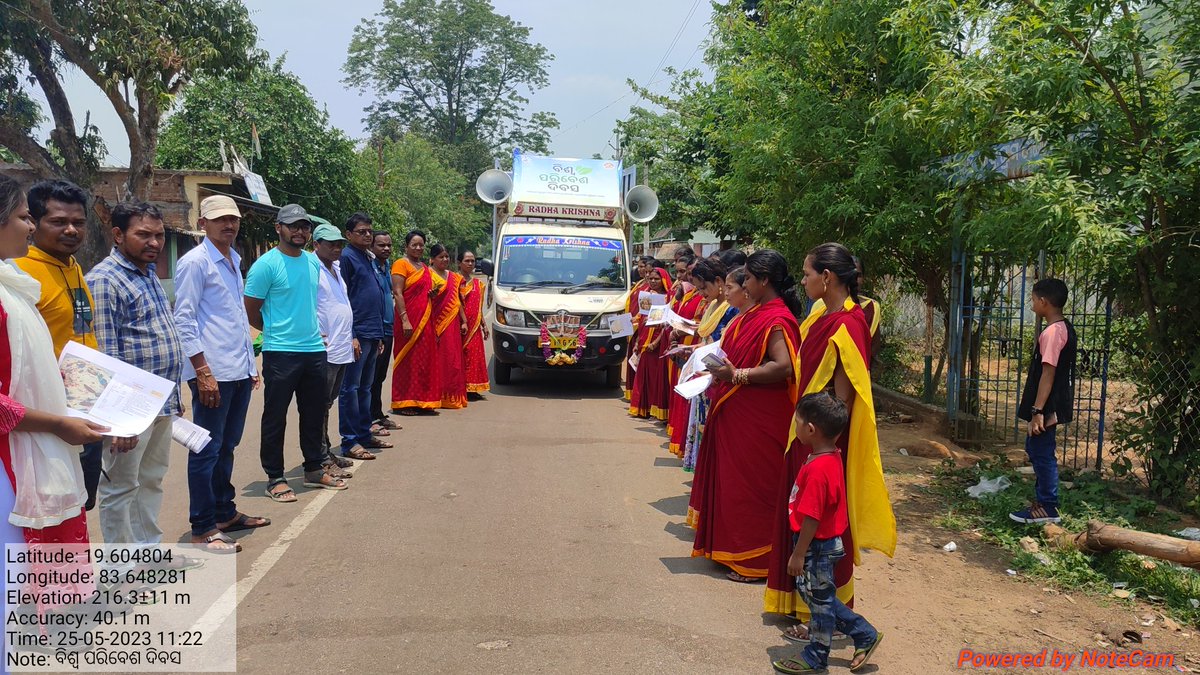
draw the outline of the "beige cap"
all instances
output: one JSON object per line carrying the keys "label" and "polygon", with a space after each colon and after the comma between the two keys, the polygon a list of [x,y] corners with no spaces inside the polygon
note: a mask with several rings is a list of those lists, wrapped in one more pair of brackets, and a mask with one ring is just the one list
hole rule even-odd
{"label": "beige cap", "polygon": [[232,198],[224,195],[214,195],[206,198],[201,202],[200,217],[211,220],[230,215],[241,217],[241,213]]}

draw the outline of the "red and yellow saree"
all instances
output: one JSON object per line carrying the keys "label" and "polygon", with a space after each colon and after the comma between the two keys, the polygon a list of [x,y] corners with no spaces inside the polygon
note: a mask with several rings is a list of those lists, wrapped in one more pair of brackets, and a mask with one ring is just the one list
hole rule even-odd
{"label": "red and yellow saree", "polygon": [[[712,400],[700,446],[688,518],[697,527],[692,555],[708,557],[749,578],[766,577],[773,543],[777,479],[782,472],[790,422],[798,395],[795,380],[791,378],[771,385],[735,385],[725,382],[714,382],[707,392]],[[763,363],[772,331],[781,330],[793,359],[799,339],[798,324],[782,300],[778,298],[734,317],[721,337],[722,348],[736,368],[753,368]]]}
{"label": "red and yellow saree", "polygon": [[464,360],[463,337],[461,328],[463,321],[461,294],[463,278],[460,274],[450,271],[444,284],[435,298],[433,311],[435,330],[437,337],[437,356],[441,371],[441,407],[447,409],[459,409],[467,406],[467,384]]}
{"label": "red and yellow saree", "polygon": [[481,393],[489,391],[490,387],[483,332],[485,284],[481,279],[472,279],[463,284],[461,294],[463,309],[467,319],[468,332],[464,340],[464,354],[467,391],[471,393]]}
{"label": "red and yellow saree", "polygon": [[[853,601],[853,567],[861,562],[860,549],[871,548],[893,556],[896,542],[895,521],[882,472],[869,371],[870,329],[861,308],[848,298],[842,310],[826,314],[810,314],[801,328],[802,338],[797,378],[803,395],[831,388],[837,365],[841,363],[854,390],[849,428],[837,441],[845,463],[849,529],[842,537],[847,555],[836,564],[834,574],[838,597],[849,606]],[[795,591],[794,579],[786,573],[787,561],[793,550],[791,528],[787,511],[788,499],[797,474],[811,452],[811,448],[798,443],[793,429],[789,436],[785,467],[775,478],[777,500],[774,516],[774,548],[770,557],[770,570],[764,598],[764,611],[808,617],[807,606]]]}
{"label": "red and yellow saree", "polygon": [[406,338],[402,329],[402,318],[397,316],[395,322],[392,393],[392,409],[418,408],[435,409],[441,406],[440,368],[437,353],[436,337],[432,320],[433,304],[430,295],[434,288],[434,276],[427,264],[415,266],[406,258],[401,258],[392,265],[392,277],[400,276],[405,278],[403,296],[408,319],[413,329]]}
{"label": "red and yellow saree", "polygon": [[[679,457],[683,457],[685,440],[690,412],[690,402],[686,399],[674,392],[674,386],[678,384],[679,366],[674,359],[668,359],[668,383],[670,400],[667,430],[669,438],[669,451]],[[704,296],[695,288],[685,293],[680,300],[676,302],[673,311],[684,319],[694,320],[700,315],[706,303]],[[697,335],[683,335],[678,344],[691,345],[697,343]]]}

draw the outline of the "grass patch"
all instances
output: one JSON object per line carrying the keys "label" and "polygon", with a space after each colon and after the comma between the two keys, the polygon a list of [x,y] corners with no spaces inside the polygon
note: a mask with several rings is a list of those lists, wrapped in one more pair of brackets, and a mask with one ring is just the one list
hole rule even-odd
{"label": "grass patch", "polygon": [[[985,539],[1014,553],[1013,568],[1062,588],[1108,596],[1114,582],[1125,582],[1137,598],[1157,604],[1178,621],[1200,628],[1200,608],[1192,606],[1192,599],[1200,599],[1200,573],[1123,550],[1093,556],[1074,550],[1050,550],[1041,539],[1041,526],[1025,525],[1012,521],[1007,514],[1028,505],[1033,496],[1033,481],[999,462],[984,461],[974,468],[956,469],[950,461],[941,466],[928,489],[948,510],[933,520],[933,525],[952,530],[979,530]],[[1144,531],[1171,534],[1173,529],[1179,529],[1177,516],[1161,510],[1153,501],[1121,489],[1120,485],[1102,479],[1095,474],[1083,474],[1073,477],[1064,473],[1059,480],[1074,482],[1073,489],[1059,489],[1061,526],[1072,532],[1084,531],[1090,519]],[[964,491],[983,477],[990,478],[1007,475],[1013,484],[1000,493],[972,500]],[[1022,550],[1018,541],[1026,535],[1038,540],[1044,556],[1035,556]]]}

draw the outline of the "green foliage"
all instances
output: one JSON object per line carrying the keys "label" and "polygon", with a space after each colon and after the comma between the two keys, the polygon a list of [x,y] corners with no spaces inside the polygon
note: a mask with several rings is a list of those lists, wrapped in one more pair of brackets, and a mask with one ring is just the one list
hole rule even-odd
{"label": "green foliage", "polygon": [[[1006,514],[1027,504],[1033,496],[1033,484],[997,461],[965,469],[956,469],[951,462],[943,466],[929,489],[946,507],[946,513],[934,519],[934,525],[960,531],[979,530],[986,540],[1001,546],[1013,554],[1012,567],[1028,575],[1051,582],[1063,589],[1108,595],[1114,582],[1123,582],[1138,598],[1159,604],[1180,620],[1200,627],[1200,611],[1191,605],[1191,598],[1200,598],[1200,576],[1189,570],[1124,551],[1090,556],[1075,549],[1059,550],[1043,545],[1037,556],[1024,551],[1018,541],[1027,535],[1039,539],[1040,529],[1012,522]],[[1165,533],[1179,527],[1177,519],[1161,511],[1154,502],[1122,490],[1119,484],[1098,479],[1094,473],[1075,476],[1073,489],[1060,489],[1062,527],[1073,532],[1083,531],[1090,519],[1140,530]],[[1006,474],[1014,484],[1002,492],[976,500],[966,496],[965,489],[983,477],[990,478]]]}
{"label": "green foliage", "polygon": [[376,219],[376,223],[382,222],[395,236],[401,236],[411,229],[423,230],[431,243],[437,241],[447,245],[452,251],[468,248],[474,249],[490,238],[490,223],[473,204],[464,199],[462,187],[469,181],[448,163],[444,149],[416,134],[407,134],[395,140],[379,141],[362,149],[357,156],[357,175],[364,193],[374,188],[374,200],[383,216]]}
{"label": "green foliage", "polygon": [[470,177],[491,166],[491,159],[515,145],[534,152],[548,152],[549,131],[559,126],[552,112],[526,113],[527,93],[544,87],[548,81],[545,65],[554,57],[540,44],[530,42],[530,30],[507,16],[498,15],[488,0],[385,0],[382,10],[373,18],[363,20],[355,30],[345,66],[348,84],[373,93],[376,101],[367,109],[369,126],[374,135],[397,139],[407,132],[416,132],[459,151],[453,165]]}
{"label": "green foliage", "polygon": [[[361,208],[365,195],[355,177],[357,161],[353,144],[342,132],[330,126],[327,112],[319,107],[296,76],[286,71],[281,58],[269,66],[256,68],[246,80],[212,77],[199,78],[183,92],[181,108],[164,123],[158,150],[158,162],[167,169],[222,170],[219,139],[236,148],[242,157],[253,162],[253,170],[263,176],[275,204],[294,202],[340,226],[347,216]],[[269,221],[256,218],[251,236],[260,242],[274,239],[274,229]],[[257,128],[263,157],[253,160],[252,129]]]}

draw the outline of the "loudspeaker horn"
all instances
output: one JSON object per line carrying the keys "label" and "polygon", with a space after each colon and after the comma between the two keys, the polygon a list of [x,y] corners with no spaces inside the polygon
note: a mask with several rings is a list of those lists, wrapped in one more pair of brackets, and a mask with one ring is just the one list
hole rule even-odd
{"label": "loudspeaker horn", "polygon": [[647,222],[654,218],[659,208],[659,201],[655,193],[651,188],[644,186],[634,186],[626,195],[624,202],[625,209],[630,219],[635,222]]}
{"label": "loudspeaker horn", "polygon": [[505,172],[498,169],[489,169],[480,175],[476,183],[476,191],[481,200],[490,204],[498,204],[508,199],[512,192],[513,182],[510,176]]}

